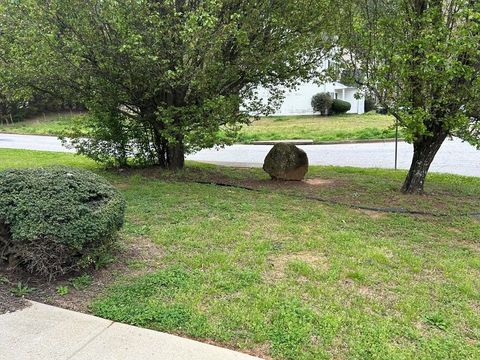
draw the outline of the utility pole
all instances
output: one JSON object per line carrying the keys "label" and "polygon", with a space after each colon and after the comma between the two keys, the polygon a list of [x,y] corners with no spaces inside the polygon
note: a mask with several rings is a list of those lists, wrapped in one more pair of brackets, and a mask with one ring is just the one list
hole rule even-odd
{"label": "utility pole", "polygon": [[395,170],[397,170],[398,166],[398,120],[396,120],[395,123]]}

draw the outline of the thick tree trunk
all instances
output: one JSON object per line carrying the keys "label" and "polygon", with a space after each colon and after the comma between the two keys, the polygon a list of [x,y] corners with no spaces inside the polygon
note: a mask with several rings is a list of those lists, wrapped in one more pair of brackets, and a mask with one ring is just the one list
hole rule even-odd
{"label": "thick tree trunk", "polygon": [[143,117],[151,130],[151,140],[154,148],[153,151],[158,166],[163,169],[177,170],[184,168],[185,156],[185,148],[182,134],[178,134],[174,142],[169,142],[162,134],[162,124],[158,123],[153,112],[149,113],[145,112],[148,114]]}
{"label": "thick tree trunk", "polygon": [[164,138],[160,137],[160,138],[155,139],[155,150],[157,153],[157,161],[159,166],[164,169],[174,170],[178,170],[184,168],[185,156],[185,150],[182,138],[177,139],[175,143],[170,143]]}
{"label": "thick tree trunk", "polygon": [[446,138],[446,134],[441,133],[436,135],[437,136],[429,137],[423,136],[414,142],[414,152],[411,166],[402,188],[402,193],[419,194],[423,193],[425,180],[432,161]]}
{"label": "thick tree trunk", "polygon": [[167,165],[168,169],[173,170],[178,170],[184,168],[185,156],[185,151],[183,141],[181,137],[178,137],[176,144],[169,144],[167,150]]}

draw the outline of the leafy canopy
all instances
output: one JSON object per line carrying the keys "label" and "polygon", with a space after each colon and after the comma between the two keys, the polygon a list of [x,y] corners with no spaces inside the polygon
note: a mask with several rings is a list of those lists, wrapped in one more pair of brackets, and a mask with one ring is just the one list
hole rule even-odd
{"label": "leafy canopy", "polygon": [[377,96],[379,100],[397,119],[403,128],[408,140],[414,142],[423,136],[435,136],[436,131],[444,132],[448,135],[460,136],[474,144],[479,145],[480,113],[478,109],[480,102],[480,2],[465,0],[369,0],[367,1],[352,1],[345,4],[341,15],[344,30],[339,35],[339,43],[342,50],[337,55],[337,62],[346,69],[354,81]]}
{"label": "leafy canopy", "polygon": [[[307,76],[323,53],[323,46],[314,46],[321,20],[307,9],[327,6],[312,0],[202,0],[136,0],[53,0],[47,1],[26,0],[3,4],[0,75],[8,86],[19,93],[33,89],[38,89],[86,104],[92,115],[90,139],[80,138],[75,142],[81,151],[101,161],[113,158],[122,164],[133,153],[140,162],[169,166],[190,151],[231,142],[239,125],[249,121],[248,112],[267,113],[281,94],[279,85],[292,86],[301,77]],[[272,96],[270,103],[260,104],[254,90],[260,85],[271,90]]]}

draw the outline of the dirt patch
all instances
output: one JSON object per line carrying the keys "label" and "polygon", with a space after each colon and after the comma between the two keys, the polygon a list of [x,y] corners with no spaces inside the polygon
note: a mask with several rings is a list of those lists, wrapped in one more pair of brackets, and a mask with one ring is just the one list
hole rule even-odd
{"label": "dirt patch", "polygon": [[122,190],[125,190],[129,188],[129,184],[127,183],[116,183],[115,186],[115,188]]}
{"label": "dirt patch", "polygon": [[351,306],[352,295],[361,297],[375,303],[381,303],[387,306],[388,311],[394,311],[394,304],[398,301],[398,297],[394,290],[393,291],[394,284],[383,283],[381,284],[369,285],[363,284],[349,278],[345,278],[338,282],[338,289],[344,289],[347,295],[345,299],[347,301],[346,306]]}
{"label": "dirt patch", "polygon": [[328,260],[323,254],[311,252],[299,252],[301,253],[287,254],[280,254],[272,256],[267,259],[268,263],[269,269],[264,275],[265,280],[270,281],[276,281],[285,278],[287,270],[289,264],[296,261],[302,262],[307,264],[316,270],[324,271],[328,270],[329,264]]}
{"label": "dirt patch", "polygon": [[[139,237],[131,240],[122,240],[121,249],[115,251],[112,263],[99,270],[91,269],[85,272],[62,277],[51,282],[36,279],[30,274],[19,268],[9,269],[5,266],[0,268],[0,278],[3,282],[0,286],[0,311],[15,311],[28,304],[23,298],[13,296],[11,289],[20,282],[34,290],[24,298],[80,312],[89,312],[89,303],[97,297],[112,283],[117,279],[125,275],[134,276],[146,273],[157,267],[162,255],[161,249],[147,238]],[[72,279],[85,274],[90,279],[89,284],[76,289],[72,285]],[[68,287],[68,293],[61,295],[60,287]]]}
{"label": "dirt patch", "polygon": [[359,209],[358,212],[366,215],[373,219],[378,219],[385,218],[387,214],[387,213],[379,211],[368,210],[364,209]]}
{"label": "dirt patch", "polygon": [[8,283],[0,283],[0,315],[6,313],[13,312],[24,308],[29,305],[27,301],[23,298],[16,297],[12,294],[10,292],[11,285]]}
{"label": "dirt patch", "polygon": [[335,185],[335,181],[330,179],[312,178],[310,179],[305,179],[304,182],[309,185],[314,186],[331,186]]}

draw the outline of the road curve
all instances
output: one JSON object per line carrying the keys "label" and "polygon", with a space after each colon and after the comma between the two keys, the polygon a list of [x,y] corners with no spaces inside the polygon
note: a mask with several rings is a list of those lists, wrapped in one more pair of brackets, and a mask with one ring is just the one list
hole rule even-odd
{"label": "road curve", "polygon": [[[315,145],[305,145],[299,146],[306,151],[311,165],[329,165],[344,166],[390,168],[394,168],[394,142],[376,142],[374,143]],[[480,176],[480,151],[474,147],[457,139],[445,141],[431,166],[431,171],[471,176]],[[220,149],[206,149],[187,156],[188,160],[235,166],[259,167],[272,145],[234,145]],[[60,141],[55,137],[45,136],[0,134],[0,148],[21,149],[66,152],[74,151],[62,146]],[[400,141],[399,145],[398,168],[403,169],[408,169],[412,155],[412,145]]]}

